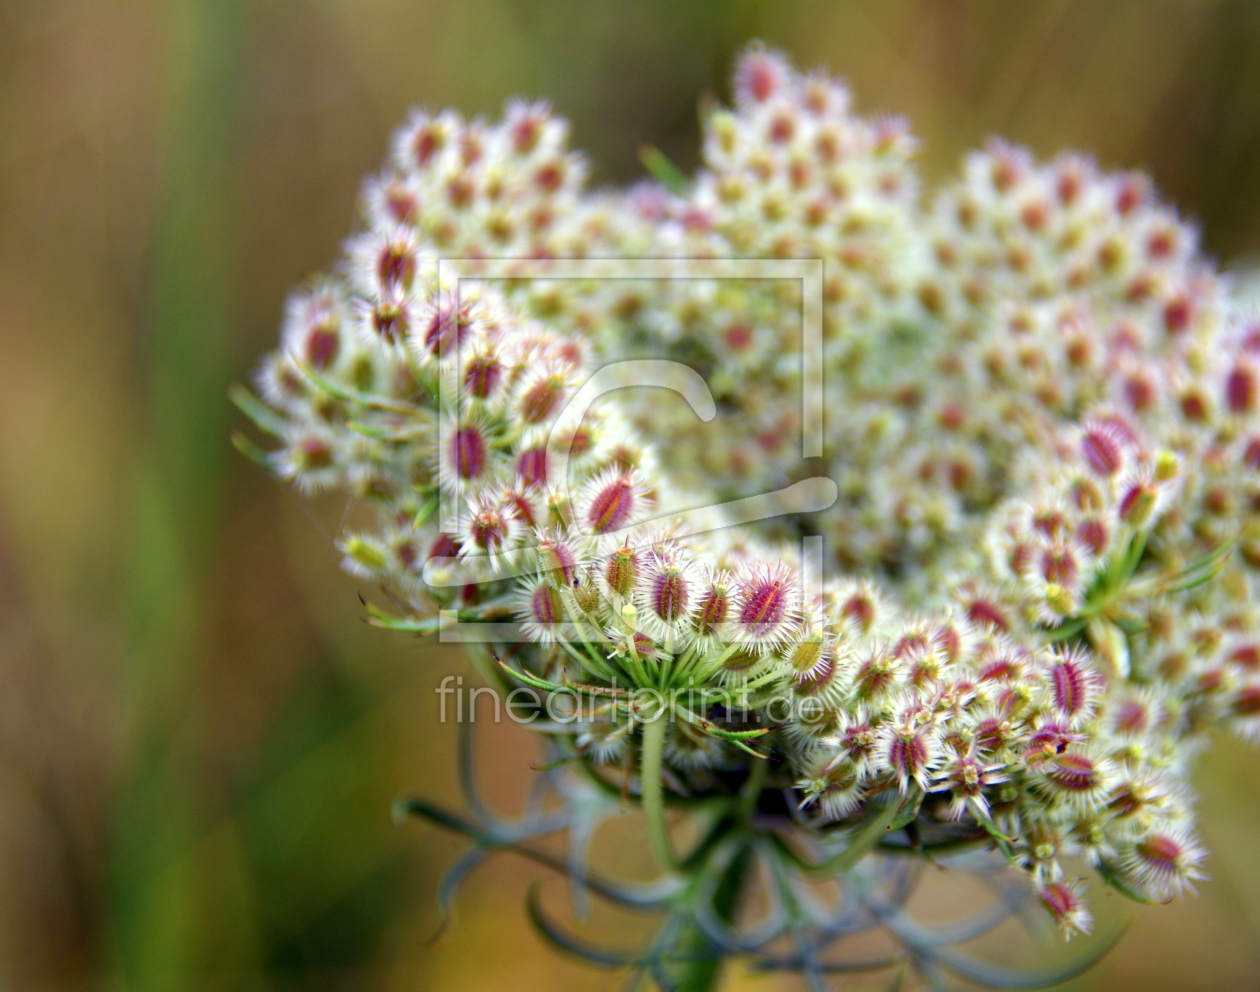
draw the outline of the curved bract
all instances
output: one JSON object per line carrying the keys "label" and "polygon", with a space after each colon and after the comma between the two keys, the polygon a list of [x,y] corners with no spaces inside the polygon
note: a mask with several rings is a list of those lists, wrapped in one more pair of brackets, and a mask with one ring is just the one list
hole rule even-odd
{"label": "curved bract", "polygon": [[[581,887],[667,916],[652,948],[605,954],[566,934],[531,896],[537,927],[574,953],[651,972],[664,987],[709,988],[723,954],[748,952],[765,968],[799,968],[816,984],[845,966],[824,952],[856,927],[883,926],[906,955],[865,964],[1022,988],[1063,976],[1012,975],[951,949],[1008,912],[930,932],[901,912],[916,855],[974,868],[976,852],[1008,862],[1067,933],[1091,928],[1081,880],[1066,874],[1067,859],[1083,857],[1105,883],[1140,901],[1168,902],[1201,876],[1189,785],[1193,758],[1218,726],[1253,736],[1260,713],[1260,634],[1253,593],[1260,556],[1260,320],[1236,306],[1185,226],[1138,175],[1105,173],[1078,155],[1039,165],[1024,151],[997,143],[967,159],[961,179],[923,195],[904,122],[855,116],[843,86],[753,47],[735,72],[735,106],[706,116],[702,169],[688,180],[656,155],[646,159],[660,177],[619,192],[587,192],[564,126],[541,104],[511,104],[501,124],[417,113],[398,134],[390,164],[366,188],[368,230],[350,241],[338,273],[293,297],[280,346],[258,375],[265,404],[241,394],[242,409],[279,442],[262,462],[306,491],[341,490],[378,509],[375,526],[341,535],[346,569],[381,584],[395,607],[368,609],[380,626],[429,633],[456,621],[482,631],[469,653],[548,739],[559,811],[516,828],[412,806],[478,842],[456,879],[500,846],[565,869]],[[666,881],[651,891],[625,889],[521,847],[531,832],[593,827],[601,793],[640,805]],[[821,259],[822,356],[803,353],[802,281],[703,273],[704,260]],[[676,850],[666,810],[697,818],[705,841],[693,852]],[[768,917],[750,924],[737,910],[752,879],[770,893]],[[801,459],[798,436],[819,414],[825,427],[824,458]],[[617,259],[655,259],[652,277],[617,278]],[[820,877],[839,884],[839,903],[822,907],[805,884]],[[803,363],[822,362],[823,395],[809,395]],[[563,259],[614,260],[564,278]],[[463,278],[453,290],[438,261],[459,258]]]}

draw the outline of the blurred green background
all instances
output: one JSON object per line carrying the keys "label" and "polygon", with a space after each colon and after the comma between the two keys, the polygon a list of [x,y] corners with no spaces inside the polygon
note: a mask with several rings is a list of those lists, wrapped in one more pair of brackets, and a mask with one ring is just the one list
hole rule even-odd
{"label": "blurred green background", "polygon": [[[306,504],[230,450],[227,392],[273,344],[286,291],[333,260],[355,225],[359,181],[383,159],[388,133],[416,103],[493,114],[512,94],[550,96],[591,158],[597,182],[636,176],[636,147],[650,140],[686,167],[696,160],[698,99],[722,94],[733,51],[754,36],[849,78],[861,108],[908,114],[924,143],[927,175],[946,174],[966,148],[997,132],[1049,154],[1067,145],[1093,150],[1104,164],[1148,167],[1165,195],[1202,223],[1207,249],[1228,267],[1260,254],[1260,2],[928,2],[851,3],[511,0],[0,0],[0,990],[614,989],[619,979],[555,957],[531,935],[519,905],[533,870],[504,859],[465,888],[454,930],[432,947],[435,883],[460,844],[426,826],[390,824],[390,801],[404,790],[454,799],[453,727],[437,724],[434,685],[456,662],[447,651],[363,626],[354,581],[338,572],[332,538],[343,506]],[[1080,988],[1190,990],[1260,986],[1260,754],[1226,742],[1204,760],[1202,822],[1213,855],[1201,898],[1138,914],[1125,943]],[[537,754],[525,731],[493,728],[482,763],[487,790],[510,809]],[[793,982],[732,975],[733,988],[787,989]]]}

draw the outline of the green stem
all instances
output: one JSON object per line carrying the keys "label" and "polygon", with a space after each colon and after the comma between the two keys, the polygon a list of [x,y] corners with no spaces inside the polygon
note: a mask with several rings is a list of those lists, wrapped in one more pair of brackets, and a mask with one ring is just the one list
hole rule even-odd
{"label": "green stem", "polygon": [[[694,934],[682,942],[684,952],[696,955],[696,959],[686,962],[677,988],[678,992],[714,992],[718,987],[725,956],[715,949],[697,925]],[[751,849],[745,844],[735,855],[725,869],[712,898],[712,907],[719,919],[726,924],[734,924],[751,862]]]}
{"label": "green stem", "polygon": [[663,870],[672,874],[678,873],[679,867],[674,855],[664,814],[664,790],[662,778],[663,749],[668,715],[663,713],[643,726],[640,773],[642,802],[654,854]]}

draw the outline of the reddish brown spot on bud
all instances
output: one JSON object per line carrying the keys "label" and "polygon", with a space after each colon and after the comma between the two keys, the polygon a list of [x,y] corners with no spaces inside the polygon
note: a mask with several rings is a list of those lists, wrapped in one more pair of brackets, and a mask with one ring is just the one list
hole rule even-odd
{"label": "reddish brown spot on bud", "polygon": [[651,608],[665,621],[675,621],[686,615],[690,597],[690,591],[685,577],[676,569],[666,567],[653,577],[650,600]]}
{"label": "reddish brown spot on bud", "polygon": [[1098,428],[1093,428],[1086,431],[1081,442],[1081,451],[1091,469],[1101,475],[1114,475],[1122,466],[1123,454],[1119,443],[1111,432]]}
{"label": "reddish brown spot on bud", "polygon": [[438,535],[431,548],[429,554],[429,558],[443,558],[456,557],[460,552],[462,544],[455,538],[444,533]]}
{"label": "reddish brown spot on bud", "polygon": [[548,454],[546,448],[540,447],[523,450],[518,456],[516,468],[518,476],[527,484],[541,487],[546,484],[548,476]]}
{"label": "reddish brown spot on bud", "polygon": [[487,454],[486,442],[480,429],[473,427],[466,427],[455,430],[450,441],[450,459],[456,474],[464,480],[478,478],[485,470]]}
{"label": "reddish brown spot on bud", "polygon": [[1076,716],[1085,710],[1090,703],[1093,695],[1090,674],[1083,664],[1074,658],[1066,657],[1052,666],[1049,675],[1056,707],[1067,716]]}
{"label": "reddish brown spot on bud", "polygon": [[1100,555],[1107,545],[1108,535],[1106,524],[1100,520],[1093,519],[1084,521],[1077,528],[1076,537],[1093,555]]}
{"label": "reddish brown spot on bud", "polygon": [[1260,715],[1260,685],[1253,684],[1242,688],[1236,695],[1231,707],[1236,715],[1246,717]]}
{"label": "reddish brown spot on bud", "polygon": [[1149,186],[1143,176],[1132,175],[1121,178],[1115,201],[1117,211],[1123,216],[1129,215],[1146,201]]}
{"label": "reddish brown spot on bud", "polygon": [[772,143],[782,144],[791,140],[795,132],[795,122],[787,113],[780,113],[772,120],[769,130],[769,137]]}
{"label": "reddish brown spot on bud", "polygon": [[736,352],[744,350],[752,343],[753,335],[752,329],[747,325],[740,322],[729,326],[724,332],[724,339],[727,347]]}
{"label": "reddish brown spot on bud", "polygon": [[1067,752],[1057,755],[1047,774],[1047,778],[1062,791],[1079,793],[1091,791],[1098,786],[1099,778],[1094,761],[1082,753]]}
{"label": "reddish brown spot on bud", "polygon": [[1163,322],[1166,330],[1171,334],[1179,334],[1187,329],[1192,319],[1192,305],[1190,299],[1183,294],[1174,297],[1165,304],[1163,311]]}
{"label": "reddish brown spot on bud", "polygon": [[1150,724],[1150,713],[1147,706],[1136,700],[1124,700],[1117,705],[1114,724],[1117,731],[1130,734],[1139,734],[1145,732]]}
{"label": "reddish brown spot on bud", "polygon": [[407,331],[409,324],[408,315],[406,309],[400,302],[383,301],[373,309],[371,317],[373,329],[381,339],[392,344],[401,342]]}
{"label": "reddish brown spot on bud", "polygon": [[412,147],[412,152],[417,165],[423,168],[445,144],[445,135],[437,122],[430,122],[416,134]]}
{"label": "reddish brown spot on bud", "polygon": [[540,625],[553,625],[560,622],[563,614],[563,606],[558,590],[548,583],[542,583],[533,591],[530,601],[530,611],[533,622]]}
{"label": "reddish brown spot on bud", "polygon": [[1156,388],[1149,378],[1139,372],[1126,377],[1123,384],[1124,394],[1130,407],[1137,413],[1143,413],[1149,410],[1154,403],[1156,395]]}
{"label": "reddish brown spot on bud", "polygon": [[697,634],[704,636],[712,636],[725,622],[729,613],[730,599],[729,594],[725,589],[713,587],[709,589],[701,598],[693,618],[693,626]]}
{"label": "reddish brown spot on bud", "polygon": [[553,193],[557,191],[564,182],[567,171],[563,160],[558,159],[543,164],[535,173],[534,180],[537,186],[544,192]]}
{"label": "reddish brown spot on bud", "polygon": [[464,176],[456,176],[447,182],[447,198],[452,207],[459,209],[467,207],[473,200],[475,189],[471,180]]}
{"label": "reddish brown spot on bud", "polygon": [[307,363],[317,370],[325,370],[335,361],[340,349],[340,334],[334,325],[318,325],[310,330],[306,339],[305,351]]}
{"label": "reddish brown spot on bud", "polygon": [[556,374],[536,382],[522,395],[519,408],[522,419],[529,423],[535,424],[544,421],[553,413],[559,402],[564,390],[564,379]]}
{"label": "reddish brown spot on bud", "polygon": [[1256,402],[1257,387],[1255,375],[1251,369],[1241,364],[1236,366],[1227,377],[1225,391],[1227,406],[1234,414],[1247,414],[1255,408]]}
{"label": "reddish brown spot on bud", "polygon": [[467,305],[457,311],[450,304],[436,308],[430,318],[424,334],[424,344],[432,355],[445,356],[454,352],[472,330],[473,324]]}
{"label": "reddish brown spot on bud", "polygon": [[1183,416],[1189,421],[1197,423],[1205,422],[1208,415],[1208,404],[1204,396],[1195,391],[1189,390],[1181,397],[1179,405]]}
{"label": "reddish brown spot on bud", "polygon": [[762,104],[773,96],[782,83],[783,70],[777,61],[764,53],[753,53],[745,59],[737,73],[737,89],[742,95]]}
{"label": "reddish brown spot on bud", "polygon": [[633,513],[636,501],[634,485],[630,476],[622,476],[612,480],[594,495],[587,513],[587,522],[593,532],[602,533],[618,529],[628,523]]}
{"label": "reddish brown spot on bud", "polygon": [[1039,231],[1045,227],[1049,214],[1048,206],[1044,202],[1035,201],[1025,205],[1021,212],[1021,219],[1024,225],[1031,231]]}
{"label": "reddish brown spot on bud", "polygon": [[465,372],[465,388],[471,397],[483,400],[491,396],[501,379],[503,367],[496,357],[487,354],[474,356],[469,362]]}
{"label": "reddish brown spot on bud", "polygon": [[318,470],[330,467],[333,463],[333,453],[330,445],[322,439],[314,437],[304,437],[298,443],[296,447],[297,462],[302,470]]}
{"label": "reddish brown spot on bud", "polygon": [[379,253],[376,269],[377,279],[384,288],[391,289],[399,287],[406,289],[413,281],[416,269],[416,256],[407,244],[400,242],[390,242]]}
{"label": "reddish brown spot on bud", "polygon": [[1164,260],[1171,256],[1176,248],[1177,238],[1175,231],[1170,228],[1163,228],[1153,232],[1148,239],[1147,246],[1147,253],[1153,260]]}
{"label": "reddish brown spot on bud", "polygon": [[1260,669],[1260,645],[1253,643],[1247,643],[1236,648],[1230,653],[1227,660],[1231,663],[1246,670],[1255,670]]}

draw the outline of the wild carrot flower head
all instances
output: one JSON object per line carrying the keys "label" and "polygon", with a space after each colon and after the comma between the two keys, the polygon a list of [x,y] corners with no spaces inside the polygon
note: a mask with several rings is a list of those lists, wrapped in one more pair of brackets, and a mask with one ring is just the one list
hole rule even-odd
{"label": "wild carrot flower head", "polygon": [[[1196,235],[1138,174],[1108,172],[1076,153],[1045,162],[1001,141],[968,155],[957,178],[924,191],[904,121],[856,115],[840,82],[797,72],[781,55],[755,46],[737,63],[733,106],[705,113],[700,170],[690,179],[667,170],[623,192],[586,192],[584,160],[567,147],[568,128],[545,104],[513,102],[499,124],[418,112],[398,131],[386,169],[367,185],[365,231],[348,243],[340,273],[293,297],[249,412],[277,441],[264,463],[303,490],[344,492],[376,514],[340,537],[345,569],[385,590],[407,616],[381,622],[419,631],[459,622],[519,625],[521,639],[493,642],[520,687],[594,691],[601,703],[570,724],[546,723],[557,754],[622,794],[668,792],[678,804],[753,790],[732,806],[749,830],[799,831],[806,849],[896,823],[885,843],[930,851],[966,840],[991,844],[1026,873],[1035,896],[1065,932],[1090,930],[1083,881],[1066,881],[1063,862],[1081,855],[1122,892],[1167,902],[1203,875],[1191,808],[1193,759],[1218,726],[1260,737],[1260,326],[1198,250]],[[802,296],[773,278],[532,279],[520,274],[448,292],[436,275],[442,257],[470,263],[645,258],[661,265],[707,259],[820,260],[824,456],[802,460]],[[650,354],[700,369],[718,415],[707,422],[660,389],[619,389],[572,413],[598,368]],[[732,528],[726,501],[777,492],[822,473],[836,484],[832,507]],[[804,534],[826,547],[821,577],[795,543]],[[648,708],[631,690],[652,690],[668,701]],[[674,720],[666,734],[650,737],[656,712]]]}

